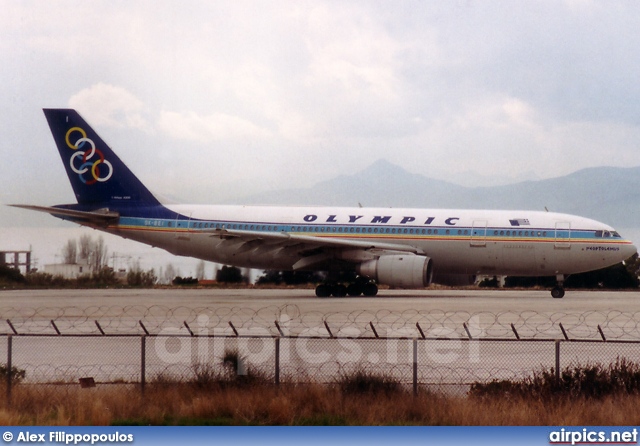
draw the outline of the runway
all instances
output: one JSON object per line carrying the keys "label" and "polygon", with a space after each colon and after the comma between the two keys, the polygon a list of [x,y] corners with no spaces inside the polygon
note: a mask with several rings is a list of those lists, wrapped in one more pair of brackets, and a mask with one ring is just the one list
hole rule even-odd
{"label": "runway", "polygon": [[[561,335],[559,323],[575,338],[600,339],[599,326],[605,330],[608,337],[619,339],[640,339],[640,292],[592,291],[569,291],[563,299],[552,299],[547,291],[497,290],[382,290],[375,298],[316,298],[312,289],[256,289],[171,288],[167,289],[47,290],[0,291],[0,318],[5,322],[8,318],[20,332],[56,333],[49,322],[53,319],[62,333],[95,333],[96,321],[116,333],[138,334],[141,330],[140,320],[152,334],[168,328],[184,328],[184,323],[205,327],[210,333],[218,335],[234,335],[229,321],[239,330],[264,330],[273,335],[279,335],[274,321],[278,321],[289,330],[288,334],[327,334],[325,322],[338,334],[343,330],[351,330],[348,336],[374,336],[372,322],[381,336],[414,336],[417,322],[426,330],[445,328],[462,337],[468,336],[462,325],[473,322],[480,336],[495,338],[514,336],[511,324],[525,336],[552,338]],[[0,333],[12,333],[11,325],[0,322]]]}
{"label": "runway", "polygon": [[212,288],[180,289],[166,289],[34,290],[0,290],[0,307],[30,308],[47,307],[65,307],[70,306],[84,308],[107,305],[114,306],[153,306],[203,308],[201,307],[233,306],[256,309],[270,306],[297,305],[302,311],[327,312],[349,312],[366,309],[371,311],[390,310],[401,312],[407,310],[427,311],[432,310],[500,313],[507,311],[568,312],[617,310],[627,312],[640,312],[640,291],[593,291],[569,290],[563,299],[552,299],[548,290],[531,291],[515,290],[452,290],[446,289],[430,290],[381,290],[375,298],[317,298],[312,289],[216,289]]}

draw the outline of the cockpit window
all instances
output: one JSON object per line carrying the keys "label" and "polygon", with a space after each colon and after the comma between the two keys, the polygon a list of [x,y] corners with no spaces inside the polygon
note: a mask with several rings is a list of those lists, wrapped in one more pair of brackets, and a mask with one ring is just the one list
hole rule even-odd
{"label": "cockpit window", "polygon": [[621,238],[621,236],[616,231],[598,230],[599,231],[595,231],[595,237],[598,238],[610,238],[614,237],[617,238]]}

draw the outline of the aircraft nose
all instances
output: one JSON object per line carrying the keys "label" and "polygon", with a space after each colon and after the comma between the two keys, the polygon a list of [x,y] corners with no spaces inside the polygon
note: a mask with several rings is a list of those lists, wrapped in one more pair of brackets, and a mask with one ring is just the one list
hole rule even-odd
{"label": "aircraft nose", "polygon": [[627,243],[629,244],[624,244],[620,246],[620,257],[622,257],[624,261],[625,260],[637,253],[637,248],[634,243]]}

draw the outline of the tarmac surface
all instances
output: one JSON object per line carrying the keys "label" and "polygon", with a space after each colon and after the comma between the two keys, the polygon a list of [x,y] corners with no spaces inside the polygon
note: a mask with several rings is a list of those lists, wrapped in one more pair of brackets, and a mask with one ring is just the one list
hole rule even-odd
{"label": "tarmac surface", "polygon": [[391,310],[399,312],[410,310],[426,311],[431,310],[501,313],[506,311],[569,312],[604,311],[614,310],[628,312],[640,312],[640,291],[594,291],[568,290],[563,299],[553,299],[548,290],[531,291],[515,290],[458,290],[440,289],[418,290],[381,290],[376,297],[317,298],[312,289],[226,289],[199,288],[195,289],[152,289],[134,290],[130,289],[72,290],[0,290],[0,307],[28,308],[51,307],[72,307],[87,308],[101,306],[152,306],[201,308],[206,307],[229,306],[258,309],[269,306],[297,305],[301,311],[326,312],[350,312],[358,310]]}
{"label": "tarmac surface", "polygon": [[[374,298],[316,298],[312,289],[198,289],[17,290],[0,290],[0,335],[12,334],[13,364],[27,371],[27,382],[77,382],[78,378],[90,376],[103,383],[114,382],[137,383],[141,378],[141,346],[146,351],[145,367],[148,380],[161,375],[189,379],[201,364],[221,364],[226,349],[240,349],[248,362],[271,373],[275,370],[275,341],[280,336],[280,369],[283,379],[330,382],[343,372],[363,367],[392,374],[404,382],[411,383],[413,354],[417,354],[418,381],[425,384],[456,386],[473,382],[527,376],[543,367],[554,368],[561,341],[561,367],[577,363],[594,362],[609,363],[621,357],[636,359],[640,350],[640,292],[568,291],[563,299],[553,299],[548,291],[492,290],[383,290]],[[8,336],[0,339],[0,364],[9,352]],[[144,345],[144,329],[151,335]]]}

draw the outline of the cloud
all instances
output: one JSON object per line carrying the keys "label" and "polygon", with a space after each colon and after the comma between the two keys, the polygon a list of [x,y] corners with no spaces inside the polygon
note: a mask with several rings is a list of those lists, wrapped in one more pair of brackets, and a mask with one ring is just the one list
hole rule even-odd
{"label": "cloud", "polygon": [[[175,179],[175,189],[201,183],[215,170],[216,182],[235,182],[239,175],[288,187],[307,185],[366,167],[373,159],[384,158],[416,173],[450,175],[469,170],[486,175],[515,177],[533,171],[542,178],[568,173],[598,163],[626,166],[640,164],[640,83],[640,62],[632,56],[640,43],[640,32],[636,22],[640,7],[634,2],[577,0],[514,3],[498,2],[411,0],[396,3],[350,0],[194,1],[183,4],[169,1],[123,2],[62,0],[54,3],[8,2],[0,18],[0,55],[5,62],[0,98],[5,106],[0,116],[8,123],[19,117],[29,129],[30,144],[46,147],[51,139],[38,108],[66,104],[79,110],[96,128],[109,128],[110,138],[121,147],[137,146],[122,155],[143,170],[169,172]],[[9,150],[0,154],[0,175],[18,184],[39,181],[54,158],[15,160]],[[7,148],[24,145],[25,126],[8,125],[3,134]],[[197,155],[201,176],[194,176],[182,154]]]}
{"label": "cloud", "polygon": [[122,127],[142,129],[148,128],[148,124],[143,114],[145,108],[144,103],[133,94],[122,87],[107,84],[100,82],[73,95],[69,100],[69,106],[81,112],[94,126],[113,127]]}
{"label": "cloud", "polygon": [[270,131],[242,118],[222,113],[201,116],[194,112],[182,112],[162,111],[158,121],[158,129],[173,138],[204,143],[222,140],[235,139],[259,139],[268,138],[272,135]]}

